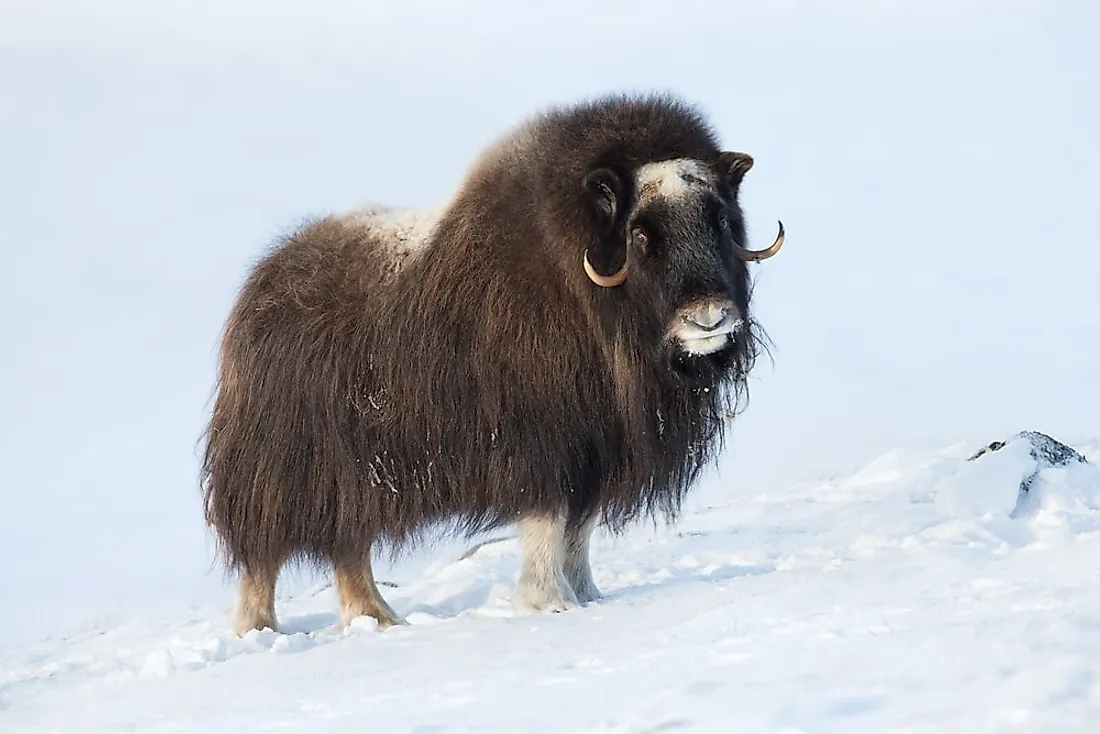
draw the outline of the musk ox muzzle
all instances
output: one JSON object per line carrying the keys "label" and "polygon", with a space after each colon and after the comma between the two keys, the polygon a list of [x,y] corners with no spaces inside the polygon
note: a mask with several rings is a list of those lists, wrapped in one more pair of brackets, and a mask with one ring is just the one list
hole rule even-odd
{"label": "musk ox muzzle", "polygon": [[744,321],[737,306],[732,300],[725,298],[711,298],[685,306],[677,310],[669,330],[669,337],[675,340],[686,353],[696,356],[711,354],[725,347],[743,325]]}

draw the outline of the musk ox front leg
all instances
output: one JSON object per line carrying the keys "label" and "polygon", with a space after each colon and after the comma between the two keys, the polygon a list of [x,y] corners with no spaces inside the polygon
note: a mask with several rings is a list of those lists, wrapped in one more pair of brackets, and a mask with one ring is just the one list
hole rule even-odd
{"label": "musk ox front leg", "polygon": [[583,604],[599,599],[601,594],[593,579],[590,562],[590,541],[597,523],[597,514],[593,512],[586,516],[570,517],[565,526],[564,541],[564,573],[579,602]]}
{"label": "musk ox front leg", "polygon": [[341,622],[345,627],[358,616],[369,616],[376,620],[380,630],[396,625],[405,624],[404,620],[398,616],[381,595],[375,582],[370,557],[362,561],[353,561],[345,560],[334,562],[335,579],[340,602]]}
{"label": "musk ox front leg", "polygon": [[519,526],[522,566],[513,601],[514,605],[523,611],[546,612],[560,612],[577,607],[579,603],[564,572],[563,561],[564,519],[557,516],[535,516],[520,520]]}

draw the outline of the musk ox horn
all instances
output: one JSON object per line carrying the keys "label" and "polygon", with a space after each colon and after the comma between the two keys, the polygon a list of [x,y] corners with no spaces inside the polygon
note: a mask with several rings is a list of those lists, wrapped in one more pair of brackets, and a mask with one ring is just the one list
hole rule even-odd
{"label": "musk ox horn", "polygon": [[609,276],[602,275],[595,271],[588,258],[586,249],[584,256],[584,269],[586,274],[593,283],[599,286],[608,288],[621,286],[625,281],[627,276],[627,264],[625,261],[620,269],[615,273]]}
{"label": "musk ox horn", "polygon": [[779,221],[779,232],[773,244],[766,249],[754,251],[739,247],[736,248],[736,254],[739,259],[750,262],[759,262],[769,258],[777,254],[783,244],[785,237],[785,233],[782,221]]}

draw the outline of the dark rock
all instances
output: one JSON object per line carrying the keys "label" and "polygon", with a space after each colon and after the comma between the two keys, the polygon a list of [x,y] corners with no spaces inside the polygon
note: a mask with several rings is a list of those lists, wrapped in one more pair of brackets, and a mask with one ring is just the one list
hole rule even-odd
{"label": "dark rock", "polygon": [[999,450],[1016,441],[1027,441],[1030,445],[1030,455],[1036,462],[1036,469],[1021,482],[1020,493],[1027,493],[1040,472],[1046,469],[1066,466],[1072,463],[1088,464],[1086,458],[1071,447],[1041,432],[1023,431],[1005,441],[995,441],[982,448],[967,460],[973,461],[985,455]]}

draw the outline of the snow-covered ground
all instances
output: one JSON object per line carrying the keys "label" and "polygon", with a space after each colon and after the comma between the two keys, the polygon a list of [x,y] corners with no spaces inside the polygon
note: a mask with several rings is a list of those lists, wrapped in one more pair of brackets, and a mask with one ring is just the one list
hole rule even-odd
{"label": "snow-covered ground", "polygon": [[[6,732],[438,732],[845,732],[1095,732],[1100,711],[1100,466],[1090,463],[1042,469],[1020,503],[1020,483],[1037,469],[1026,441],[1019,440],[969,462],[977,446],[954,445],[935,452],[891,452],[848,476],[694,508],[679,524],[601,540],[595,550],[595,576],[606,596],[583,609],[547,616],[513,614],[508,598],[517,567],[514,541],[505,536],[468,556],[440,563],[385,592],[410,625],[378,632],[370,619],[338,631],[332,589],[324,584],[278,601],[285,629],[235,637],[227,631],[227,609],[195,609],[170,619],[131,619],[29,647],[0,657],[0,727]],[[1100,460],[1100,441],[1075,445],[1092,461]]]}

